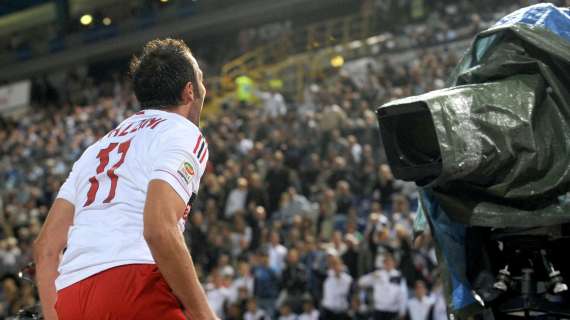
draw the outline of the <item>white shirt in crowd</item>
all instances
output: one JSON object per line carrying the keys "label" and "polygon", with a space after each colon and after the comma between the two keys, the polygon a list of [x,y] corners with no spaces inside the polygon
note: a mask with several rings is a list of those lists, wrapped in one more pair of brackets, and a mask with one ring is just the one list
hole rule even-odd
{"label": "white shirt in crowd", "polygon": [[280,274],[283,270],[285,266],[285,260],[287,253],[287,248],[281,244],[276,244],[278,245],[270,245],[269,250],[269,266],[275,270],[276,272]]}
{"label": "white shirt in crowd", "polygon": [[233,232],[230,234],[231,250],[231,254],[235,256],[237,256],[242,253],[243,250],[242,245],[244,242],[248,244],[250,243],[252,236],[252,231],[251,227],[247,226],[243,231],[239,232]]}
{"label": "white shirt in crowd", "polygon": [[254,284],[254,278],[251,276],[247,277],[240,277],[234,280],[230,288],[230,303],[234,303],[238,300],[239,296],[239,292],[240,288],[244,287],[247,289],[248,295],[250,298],[253,294]]}
{"label": "white shirt in crowd", "polygon": [[427,296],[420,299],[414,296],[408,302],[408,313],[411,320],[427,320],[429,313],[434,301],[431,297]]}
{"label": "white shirt in crowd", "polygon": [[360,163],[362,156],[362,151],[363,149],[361,145],[357,143],[351,147],[350,151],[353,158],[357,163]]}
{"label": "white shirt in crowd", "polygon": [[5,251],[0,251],[0,258],[3,265],[9,267],[9,268],[14,267],[16,267],[18,260],[21,255],[21,251],[17,246],[12,248]]}
{"label": "white shirt in crowd", "polygon": [[448,320],[447,309],[446,303],[441,287],[437,288],[439,289],[434,289],[432,296],[434,300],[433,320]]}
{"label": "white shirt in crowd", "polygon": [[230,193],[227,200],[225,210],[225,216],[229,218],[233,216],[236,211],[245,209],[246,203],[247,193],[247,189],[243,190],[238,188],[234,188]]}
{"label": "white shirt in crowd", "polygon": [[346,312],[349,308],[349,295],[353,279],[350,275],[344,272],[337,274],[333,270],[329,270],[328,275],[323,286],[323,293],[322,306],[327,309],[336,312]]}
{"label": "white shirt in crowd", "polygon": [[206,294],[209,304],[212,308],[218,317],[223,318],[224,316],[224,305],[230,300],[231,293],[229,288],[221,287],[216,288],[214,285],[209,284],[206,289]]}
{"label": "white shirt in crowd", "polygon": [[253,148],[254,144],[252,140],[247,138],[243,138],[245,139],[240,140],[239,145],[239,149],[241,154],[245,155],[246,154]]}
{"label": "white shirt in crowd", "polygon": [[289,315],[282,315],[278,317],[278,320],[298,320],[298,318],[296,314],[291,314]]}
{"label": "white shirt in crowd", "polygon": [[390,271],[382,270],[378,270],[361,277],[358,282],[359,286],[364,287],[373,287],[373,293],[374,309],[378,311],[391,312],[397,312],[400,316],[404,316],[406,311],[407,297],[407,289],[405,281],[399,271],[394,269]]}
{"label": "white shirt in crowd", "polygon": [[264,114],[270,118],[274,118],[278,116],[285,115],[287,112],[287,107],[283,97],[280,93],[276,92],[260,92],[259,94],[264,106]]}
{"label": "white shirt in crowd", "polygon": [[299,314],[298,320],[319,320],[319,316],[320,314],[318,310],[315,309],[310,312],[305,312],[300,315]]}
{"label": "white shirt in crowd", "polygon": [[254,312],[247,311],[244,315],[244,320],[262,320],[269,319],[266,315],[264,311],[260,309],[259,309]]}
{"label": "white shirt in crowd", "polygon": [[[73,225],[69,229],[66,249],[58,269],[59,275],[55,282],[56,289],[60,290],[92,275],[116,266],[131,264],[155,264],[149,248],[143,236],[143,213],[149,181],[157,179],[164,181],[172,187],[186,204],[198,191],[200,179],[204,173],[208,159],[208,150],[206,141],[199,128],[189,120],[175,113],[158,110],[143,110],[128,118],[88,148],[75,163],[67,179],[60,189],[57,197],[69,201],[75,208]],[[184,227],[184,217],[179,220],[179,227],[182,233]]]}

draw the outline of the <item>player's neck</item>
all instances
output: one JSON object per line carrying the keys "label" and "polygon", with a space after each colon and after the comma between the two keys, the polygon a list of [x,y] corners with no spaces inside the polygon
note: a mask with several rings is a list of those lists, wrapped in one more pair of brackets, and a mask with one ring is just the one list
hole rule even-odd
{"label": "player's neck", "polygon": [[194,112],[193,113],[194,109],[190,109],[188,114],[187,117],[188,119],[198,127],[200,126],[200,113],[198,112]]}
{"label": "player's neck", "polygon": [[182,105],[177,107],[164,110],[170,112],[175,113],[189,120],[197,126],[199,127],[200,121],[200,112],[195,110],[195,109],[188,106],[187,106]]}

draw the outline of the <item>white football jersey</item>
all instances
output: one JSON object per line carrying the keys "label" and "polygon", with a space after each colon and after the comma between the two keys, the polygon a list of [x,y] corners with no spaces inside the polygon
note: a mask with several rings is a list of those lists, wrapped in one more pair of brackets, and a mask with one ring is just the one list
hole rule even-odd
{"label": "white football jersey", "polygon": [[[69,229],[67,246],[58,270],[59,274],[55,284],[57,291],[97,273],[113,267],[128,264],[155,264],[154,260],[143,236],[143,211],[149,182],[154,179],[159,179],[168,183],[177,193],[185,203],[189,203],[198,190],[200,179],[204,172],[208,156],[208,149],[206,141],[199,128],[186,118],[174,113],[157,110],[143,110],[128,118],[87,149],[73,166],[72,170],[57,196],[74,204],[75,209],[73,225]],[[185,217],[179,221],[179,228],[183,231]]]}

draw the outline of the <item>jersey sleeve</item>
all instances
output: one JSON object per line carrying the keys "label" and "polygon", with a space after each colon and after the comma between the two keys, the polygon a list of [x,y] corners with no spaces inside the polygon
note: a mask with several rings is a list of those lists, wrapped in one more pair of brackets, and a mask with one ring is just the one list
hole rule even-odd
{"label": "jersey sleeve", "polygon": [[188,139],[188,135],[180,135],[184,138],[175,137],[168,135],[166,139],[166,145],[164,145],[154,161],[149,181],[157,179],[167,182],[177,193],[185,203],[188,203],[193,194],[198,193],[200,180],[205,168],[205,164],[207,160],[207,145],[204,137],[200,134],[194,134]]}
{"label": "jersey sleeve", "polygon": [[73,166],[67,178],[63,184],[60,188],[56,198],[60,198],[66,200],[75,205],[76,196],[77,192],[76,175],[76,171],[77,171],[76,167],[77,161]]}

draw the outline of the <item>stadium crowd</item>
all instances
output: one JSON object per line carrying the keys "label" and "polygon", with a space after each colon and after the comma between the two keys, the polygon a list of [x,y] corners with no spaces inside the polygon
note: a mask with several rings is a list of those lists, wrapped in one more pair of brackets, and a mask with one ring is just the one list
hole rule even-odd
{"label": "stadium crowd", "polygon": [[[386,163],[379,139],[374,108],[386,101],[443,87],[445,78],[458,60],[454,52],[438,48],[411,51],[412,58],[397,62],[387,58],[367,65],[357,73],[344,70],[315,81],[306,87],[303,104],[284,98],[277,90],[262,86],[255,91],[260,103],[229,101],[218,116],[203,123],[203,131],[211,147],[208,169],[202,180],[199,196],[187,223],[185,235],[211,304],[222,319],[280,319],[284,320],[335,319],[447,319],[445,303],[437,275],[435,252],[429,238],[412,246],[414,210],[417,206],[417,195],[414,186],[395,179]],[[17,279],[18,271],[31,260],[31,247],[50,206],[73,163],[85,148],[139,109],[128,80],[117,77],[100,85],[71,78],[57,95],[59,103],[42,102],[41,106],[16,121],[0,118],[0,318],[15,314],[20,308],[34,305],[38,299],[31,284]],[[411,31],[406,33],[412,43],[423,44],[422,34]],[[479,18],[471,17],[473,31],[478,28]]]}

